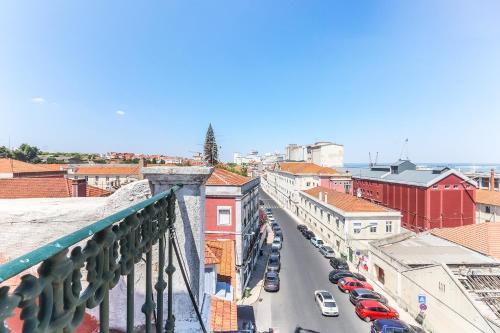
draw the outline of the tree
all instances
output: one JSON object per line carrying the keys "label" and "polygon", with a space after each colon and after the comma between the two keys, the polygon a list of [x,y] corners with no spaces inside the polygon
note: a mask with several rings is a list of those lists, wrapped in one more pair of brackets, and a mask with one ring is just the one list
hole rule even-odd
{"label": "tree", "polygon": [[0,146],[0,158],[8,158],[12,157],[12,151],[6,147],[4,146]]}
{"label": "tree", "polygon": [[13,151],[13,157],[18,160],[33,163],[39,163],[40,159],[37,155],[41,152],[40,151],[36,146],[31,146],[25,143],[22,143],[17,149]]}
{"label": "tree", "polygon": [[208,131],[207,129],[204,147],[204,157],[208,164],[212,166],[218,164],[218,149],[214,133],[211,124],[209,124]]}

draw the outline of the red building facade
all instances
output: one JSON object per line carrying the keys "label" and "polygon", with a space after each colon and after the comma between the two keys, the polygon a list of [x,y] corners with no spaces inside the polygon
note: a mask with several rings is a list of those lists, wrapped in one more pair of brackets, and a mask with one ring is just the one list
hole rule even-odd
{"label": "red building facade", "polygon": [[435,170],[418,170],[411,168],[395,173],[389,169],[383,174],[380,169],[358,175],[353,174],[353,190],[355,194],[369,200],[400,211],[402,215],[402,227],[418,232],[436,228],[454,227],[475,224],[476,196],[476,188],[475,183],[457,171],[449,169]]}
{"label": "red building facade", "polygon": [[210,240],[233,240],[235,245],[236,279],[236,297],[240,298],[256,263],[263,235],[259,227],[259,178],[245,177],[216,167],[206,184],[205,219],[205,239]]}

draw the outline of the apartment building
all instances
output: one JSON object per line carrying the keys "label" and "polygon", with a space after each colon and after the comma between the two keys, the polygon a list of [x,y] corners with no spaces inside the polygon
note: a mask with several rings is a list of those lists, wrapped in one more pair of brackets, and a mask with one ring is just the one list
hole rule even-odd
{"label": "apartment building", "polygon": [[290,144],[285,148],[286,152],[286,160],[288,161],[307,162],[326,167],[343,167],[344,163],[344,149],[343,145],[330,142],[317,142],[313,144],[305,145]]}
{"label": "apartment building", "polygon": [[[457,228],[444,228],[441,237],[425,232],[417,234],[409,232],[371,242],[368,256],[369,276],[403,307],[429,332],[442,333],[456,332],[493,333],[500,332],[500,302],[498,296],[500,285],[500,261],[470,247],[466,247],[446,239],[450,234],[447,230]],[[467,229],[481,225],[471,225],[458,228],[464,228],[462,234],[469,238],[477,238],[476,245],[488,235],[482,232],[471,235]]]}
{"label": "apartment building", "polygon": [[352,193],[352,180],[349,174],[339,172],[335,169],[321,166],[313,163],[303,162],[285,162],[281,163],[276,163],[273,169],[268,171],[265,178],[266,180],[263,184],[266,188],[281,204],[298,215],[299,192],[303,190],[309,189],[320,186],[346,193]]}
{"label": "apartment building", "polygon": [[399,212],[354,196],[323,187],[318,186],[311,189],[300,191],[299,208],[298,215],[314,233],[328,244],[341,256],[352,262],[359,260],[363,261],[362,257],[366,256],[370,241],[394,235],[401,232],[401,216]]}
{"label": "apartment building", "polygon": [[258,257],[260,238],[264,236],[260,229],[259,222],[259,178],[245,177],[216,167],[206,184],[205,220],[205,235],[207,240],[233,240],[235,245],[236,279],[236,297],[241,298],[244,289],[248,282]]}
{"label": "apartment building", "polygon": [[452,227],[470,224],[474,224],[476,220],[476,182],[456,170],[445,168],[431,170],[427,169],[417,169],[415,164],[407,160],[401,160],[389,165],[375,165],[367,169],[349,169],[350,174],[353,180],[353,192],[358,196],[393,209],[399,210],[402,215],[402,226],[418,232],[434,228]]}

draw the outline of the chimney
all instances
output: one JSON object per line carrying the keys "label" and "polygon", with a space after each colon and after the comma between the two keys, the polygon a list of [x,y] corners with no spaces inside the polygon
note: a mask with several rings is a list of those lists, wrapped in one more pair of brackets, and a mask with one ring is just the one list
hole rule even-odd
{"label": "chimney", "polygon": [[328,200],[328,194],[326,191],[324,194],[324,202],[327,203],[328,203],[327,198]]}
{"label": "chimney", "polygon": [[74,179],[72,180],[71,181],[71,195],[74,197],[86,197],[87,183],[85,179]]}
{"label": "chimney", "polygon": [[320,191],[319,194],[319,200],[322,201],[323,201],[323,192]]}
{"label": "chimney", "polygon": [[492,168],[490,174],[490,185],[489,189],[490,191],[494,191],[495,189],[495,169]]}

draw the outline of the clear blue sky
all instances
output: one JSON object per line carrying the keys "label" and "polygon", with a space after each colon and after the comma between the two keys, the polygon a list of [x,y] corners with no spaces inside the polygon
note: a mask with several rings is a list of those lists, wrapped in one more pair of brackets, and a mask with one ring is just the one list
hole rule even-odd
{"label": "clear blue sky", "polygon": [[261,152],[283,150],[286,143],[309,143],[319,139],[344,143],[346,162],[367,162],[369,151],[379,151],[381,160],[390,161],[398,158],[404,139],[409,137],[409,156],[416,161],[441,162],[500,162],[500,1],[494,1],[207,1],[105,1],[61,1],[3,1],[0,5],[0,145],[28,142],[47,150],[87,151],[128,151],[185,155],[201,150],[208,122],[212,122],[224,159],[230,159],[233,152],[256,149]]}

